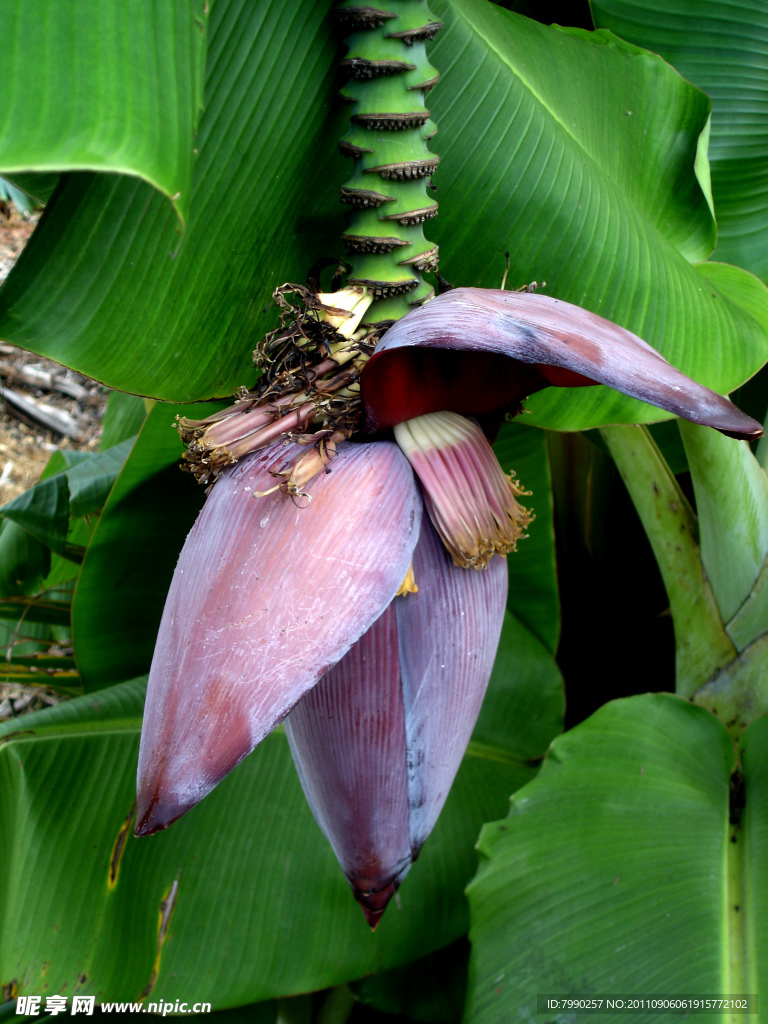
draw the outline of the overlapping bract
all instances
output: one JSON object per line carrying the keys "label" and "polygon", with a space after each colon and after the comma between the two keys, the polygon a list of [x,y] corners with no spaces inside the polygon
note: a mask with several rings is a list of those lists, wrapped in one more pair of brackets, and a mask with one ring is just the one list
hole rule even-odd
{"label": "overlapping bract", "polygon": [[167,600],[150,675],[139,762],[137,830],[141,835],[165,827],[197,803],[270,732],[329,667],[336,663],[392,600],[409,566],[421,522],[421,502],[409,465],[393,443],[384,442],[374,445],[340,445],[330,473],[307,485],[310,501],[302,508],[278,491],[258,499],[255,494],[274,485],[273,471],[296,454],[297,445],[274,445],[229,469],[215,486],[182,551]]}
{"label": "overlapping bract", "polygon": [[474,288],[458,288],[444,294],[398,321],[384,336],[364,372],[362,382],[368,420],[372,429],[382,429],[422,414],[446,409],[471,416],[510,408],[528,395],[548,386],[582,386],[601,383],[697,423],[711,426],[730,436],[752,440],[762,434],[762,426],[736,409],[729,401],[685,376],[636,335],[590,311],[546,295]]}
{"label": "overlapping bract", "polygon": [[485,571],[471,573],[454,565],[426,515],[412,561],[419,592],[398,597],[346,656],[297,705],[286,721],[286,730],[305,793],[319,823],[331,843],[370,924],[375,925],[434,826],[457,771],[477,719],[499,641],[507,593],[507,574],[505,560],[495,557]]}

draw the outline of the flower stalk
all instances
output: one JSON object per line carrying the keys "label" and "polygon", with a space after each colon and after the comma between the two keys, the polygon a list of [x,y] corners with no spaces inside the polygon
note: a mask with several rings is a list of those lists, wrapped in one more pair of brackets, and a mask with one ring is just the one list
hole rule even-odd
{"label": "flower stalk", "polygon": [[428,143],[438,130],[429,115],[424,99],[440,77],[426,57],[425,43],[433,38],[443,23],[436,20],[423,0],[395,0],[378,9],[347,0],[336,12],[340,24],[349,31],[348,50],[341,67],[351,76],[341,95],[353,105],[350,128],[339,144],[342,153],[354,160],[352,175],[340,190],[341,201],[351,207],[351,217],[342,238],[349,250],[352,268],[347,284],[366,287],[375,298],[367,317],[372,323],[398,319],[435,294],[421,273],[438,269],[438,247],[424,237],[423,224],[437,214],[438,205],[428,192],[439,158],[428,150]]}

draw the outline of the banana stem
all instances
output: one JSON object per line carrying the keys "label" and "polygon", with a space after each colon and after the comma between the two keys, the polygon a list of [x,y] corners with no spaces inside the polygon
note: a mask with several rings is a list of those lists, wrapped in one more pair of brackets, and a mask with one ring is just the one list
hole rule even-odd
{"label": "banana stem", "polygon": [[720,669],[729,664],[737,654],[727,634],[701,560],[696,519],[676,480],[645,426],[614,425],[600,429],[642,522],[660,569],[669,600],[674,623],[676,645],[677,691],[689,698]]}
{"label": "banana stem", "polygon": [[366,287],[375,299],[364,319],[370,324],[399,318],[434,295],[433,287],[422,279],[422,272],[437,270],[438,248],[424,237],[423,223],[437,214],[437,203],[427,192],[439,160],[426,146],[437,130],[425,105],[425,97],[440,76],[427,60],[424,43],[432,39],[442,24],[431,15],[425,0],[394,0],[383,5],[381,10],[346,0],[335,13],[349,34],[347,55],[341,64],[351,77],[341,95],[354,105],[350,129],[339,143],[342,153],[354,159],[353,175],[340,190],[341,201],[352,208],[349,224],[342,238],[349,250],[352,269],[346,284]]}

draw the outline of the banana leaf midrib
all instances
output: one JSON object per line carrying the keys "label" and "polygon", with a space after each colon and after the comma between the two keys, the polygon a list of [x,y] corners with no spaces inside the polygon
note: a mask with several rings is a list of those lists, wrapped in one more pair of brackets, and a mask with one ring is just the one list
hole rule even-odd
{"label": "banana leaf midrib", "polygon": [[[513,71],[515,77],[536,103],[551,116],[552,120],[567,137],[570,144],[576,147],[581,158],[597,170],[600,177],[604,176],[605,172],[595,155],[584,144],[577,134],[562,117],[560,111],[544,98],[529,77],[523,74],[520,65],[515,64]],[[701,258],[693,259],[685,254],[686,245],[690,244],[690,237],[681,247],[681,240],[676,241],[666,236],[661,224],[648,219],[647,215],[632,196],[615,181],[612,185],[620,196],[622,202],[630,206],[635,217],[642,222],[664,246],[668,246],[689,263],[699,262]],[[504,55],[503,48],[485,26],[467,16],[465,8],[458,4],[452,7],[452,13],[467,26],[467,31],[481,41],[487,53],[491,53],[505,66],[509,67],[509,57]],[[558,30],[564,36],[579,38],[581,30],[564,29],[560,26],[539,26],[543,32]],[[615,36],[615,40],[640,56],[644,50]],[[707,196],[707,189],[702,187],[702,192],[711,209],[711,203]],[[710,114],[702,130],[707,131],[711,116],[711,103]],[[607,29],[601,29],[603,35],[615,35]],[[648,51],[645,51],[645,57],[656,57]],[[583,32],[585,38],[596,34]],[[709,250],[709,257],[714,250],[714,243]],[[649,294],[645,301],[652,301]]]}
{"label": "banana leaf midrib", "polygon": [[516,755],[512,752],[496,746],[478,741],[471,740],[467,748],[466,756],[512,765],[527,769],[534,768],[540,764],[542,758],[527,758]]}
{"label": "banana leaf midrib", "polygon": [[[0,748],[11,743],[17,744],[50,740],[79,739],[89,735],[141,733],[142,715],[126,716],[100,722],[91,720],[63,722],[59,725],[49,725],[35,726],[33,715],[23,716],[22,720],[14,719],[8,722],[0,724]],[[539,763],[540,759],[527,759],[493,745],[471,740],[467,750],[467,756],[530,769]],[[16,728],[3,734],[4,729],[11,725],[11,721]],[[284,736],[283,730],[279,728],[275,731]]]}
{"label": "banana leaf midrib", "polygon": [[[102,736],[106,734],[124,734],[130,732],[141,733],[141,718],[131,718],[106,722],[102,725],[92,722],[70,722],[58,727],[52,726],[35,729],[31,723],[19,722],[17,718],[12,720],[17,726],[16,730],[4,735],[0,734],[0,749],[7,744],[15,743],[36,742],[42,740],[55,740],[60,741],[68,738],[79,739],[90,734]],[[31,719],[31,715],[25,715],[24,719]]]}

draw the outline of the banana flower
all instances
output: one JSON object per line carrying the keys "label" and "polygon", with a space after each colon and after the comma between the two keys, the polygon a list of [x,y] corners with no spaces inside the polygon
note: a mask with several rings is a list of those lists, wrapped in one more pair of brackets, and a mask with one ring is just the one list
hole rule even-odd
{"label": "banana flower", "polygon": [[284,435],[222,472],[182,550],[167,600],[150,674],[139,761],[136,831],[140,836],[165,828],[196,804],[283,720],[304,792],[373,928],[436,822],[475,724],[498,644],[506,598],[506,552],[513,550],[532,517],[517,501],[523,489],[500,469],[480,422],[491,432],[505,412],[519,412],[524,397],[546,386],[584,386],[598,382],[734,437],[754,439],[763,429],[728,400],[689,380],[637,336],[583,309],[544,295],[464,288],[441,295],[397,322],[379,341],[361,376],[366,431],[353,440],[328,445],[319,474],[303,484],[302,502],[273,484],[304,449]]}

